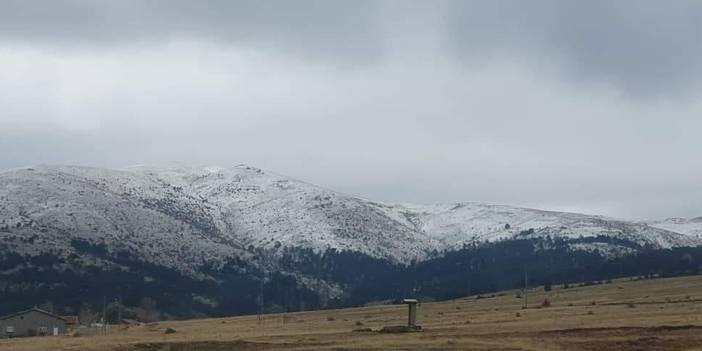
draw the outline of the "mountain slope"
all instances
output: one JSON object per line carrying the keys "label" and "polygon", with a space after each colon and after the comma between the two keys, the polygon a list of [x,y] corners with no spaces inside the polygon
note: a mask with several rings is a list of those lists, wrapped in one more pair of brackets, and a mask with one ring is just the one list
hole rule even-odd
{"label": "mountain slope", "polygon": [[[326,306],[330,298],[339,303],[360,303],[423,290],[444,297],[464,291],[465,274],[471,274],[469,291],[484,291],[511,284],[517,276],[505,275],[503,264],[518,273],[525,256],[543,266],[545,275],[586,269],[587,264],[598,265],[610,258],[655,249],[696,246],[701,242],[693,230],[678,233],[676,228],[696,228],[694,223],[653,224],[637,223],[596,216],[475,203],[436,205],[387,204],[345,195],[259,169],[242,165],[229,168],[165,167],[141,166],[120,170],[65,166],[41,166],[0,172],[0,296],[4,302],[0,312],[8,312],[49,300],[74,308],[86,301],[98,305],[102,296],[112,296],[136,307],[144,296],[160,301],[173,315],[255,312],[261,294],[271,310],[301,306]],[[639,274],[636,266],[628,271]],[[664,255],[677,257],[677,251]],[[647,266],[645,273],[656,268]]]}
{"label": "mountain slope", "polygon": [[244,246],[264,249],[273,254],[283,246],[307,248],[320,252],[330,248],[363,252],[371,256],[399,262],[407,262],[412,259],[423,259],[432,251],[440,248],[437,241],[425,233],[395,220],[365,200],[341,194],[255,168],[244,165],[226,169],[210,168],[203,169],[175,167],[171,168],[136,167],[129,170],[178,186],[189,196],[201,198],[217,208],[217,216],[221,221],[220,231],[229,233]]}
{"label": "mountain slope", "polygon": [[[302,248],[320,252],[330,249],[359,252],[374,257],[401,263],[420,261],[444,251],[487,241],[540,237],[571,238],[606,236],[654,248],[697,245],[701,242],[696,236],[673,232],[673,226],[655,226],[595,216],[474,203],[465,203],[427,206],[379,203],[341,194],[248,166],[226,168],[162,167],[140,166],[122,170],[59,166],[43,166],[0,173],[0,227],[7,236],[32,237],[50,247],[70,249],[70,241],[81,240],[95,244],[105,244],[112,251],[126,251],[152,262],[197,275],[197,266],[220,265],[235,257],[253,261],[254,252],[265,252],[264,261],[274,260],[283,248]],[[34,244],[30,246],[15,245],[16,250],[40,250],[42,245]]]}
{"label": "mountain slope", "polygon": [[432,205],[389,204],[371,201],[341,194],[252,167],[239,166],[230,169],[164,168],[134,167],[132,171],[155,177],[167,183],[175,184],[192,196],[206,199],[220,210],[219,216],[226,225],[221,231],[233,233],[244,245],[273,250],[281,246],[310,248],[319,251],[329,248],[362,252],[371,256],[403,263],[425,259],[436,253],[459,248],[466,244],[521,238],[555,237],[572,238],[604,236],[655,248],[696,245],[701,242],[697,238],[644,224],[596,216],[475,203]]}
{"label": "mountain slope", "polygon": [[702,217],[691,218],[693,219],[677,218],[670,218],[665,220],[659,221],[655,221],[645,222],[650,226],[662,229],[687,235],[695,238],[699,238],[702,234]]}
{"label": "mountain slope", "polygon": [[[126,172],[75,167],[38,167],[29,169],[0,173],[0,228],[6,243],[19,252],[28,253],[55,250],[67,255],[76,250],[72,247],[77,241],[92,245],[104,245],[106,249],[116,254],[123,252],[140,257],[149,262],[178,269],[191,274],[197,274],[195,267],[236,257],[246,257],[247,253],[225,233],[220,232],[211,213],[215,211],[200,199],[184,194],[177,188],[156,179]],[[30,240],[31,245],[22,245],[22,241]]]}
{"label": "mountain slope", "polygon": [[431,206],[403,205],[385,205],[386,209],[400,214],[420,230],[440,241],[444,249],[454,249],[465,243],[477,243],[520,238],[532,238],[547,237],[573,239],[605,236],[656,248],[664,248],[699,245],[700,241],[694,237],[662,228],[649,227],[648,225],[599,216],[549,211],[508,206],[476,203],[460,203],[456,204]]}

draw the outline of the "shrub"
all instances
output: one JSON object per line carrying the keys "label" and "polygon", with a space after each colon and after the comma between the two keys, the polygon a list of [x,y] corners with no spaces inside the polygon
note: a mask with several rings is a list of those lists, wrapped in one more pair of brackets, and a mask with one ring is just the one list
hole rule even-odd
{"label": "shrub", "polygon": [[551,305],[551,303],[549,299],[547,298],[545,298],[542,303],[541,306],[542,307],[550,307]]}
{"label": "shrub", "polygon": [[165,329],[164,333],[167,334],[171,334],[176,333],[176,330],[172,328],[169,328]]}
{"label": "shrub", "polygon": [[355,324],[356,326],[360,326],[364,325],[363,322],[359,321],[356,321]]}

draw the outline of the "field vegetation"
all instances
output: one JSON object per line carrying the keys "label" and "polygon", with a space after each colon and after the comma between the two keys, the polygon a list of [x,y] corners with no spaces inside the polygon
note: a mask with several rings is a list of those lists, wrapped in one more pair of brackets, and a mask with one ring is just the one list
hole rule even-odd
{"label": "field vegetation", "polygon": [[125,328],[112,327],[107,335],[92,335],[24,338],[0,340],[0,350],[25,351],[54,350],[181,351],[279,350],[598,350],[702,350],[702,276],[634,280],[624,279],[596,285],[563,287],[555,285],[550,292],[540,287],[528,291],[528,308],[523,308],[524,296],[517,289],[494,294],[471,296],[443,302],[426,302],[419,305],[418,321],[424,331],[409,333],[379,333],[381,327],[406,324],[407,308],[403,305],[376,305],[368,307],[222,318],[159,322]]}

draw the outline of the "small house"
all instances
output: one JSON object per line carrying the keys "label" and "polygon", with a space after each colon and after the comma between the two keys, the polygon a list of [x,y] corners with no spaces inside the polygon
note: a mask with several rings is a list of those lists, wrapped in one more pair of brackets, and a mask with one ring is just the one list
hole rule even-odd
{"label": "small house", "polygon": [[35,307],[30,309],[5,316],[0,317],[0,337],[42,336],[49,335],[58,336],[66,333],[66,322],[62,317]]}

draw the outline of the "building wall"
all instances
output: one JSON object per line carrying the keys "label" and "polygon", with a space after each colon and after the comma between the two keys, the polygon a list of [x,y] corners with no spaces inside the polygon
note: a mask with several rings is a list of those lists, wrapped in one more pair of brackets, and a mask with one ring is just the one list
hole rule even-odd
{"label": "building wall", "polygon": [[[29,311],[29,312],[19,315],[14,316],[4,320],[0,320],[0,337],[17,336],[24,336],[41,335],[43,331],[47,335],[53,335],[54,328],[58,328],[59,335],[66,333],[66,325],[64,320],[36,311]],[[14,333],[8,334],[8,327],[14,327]]]}

